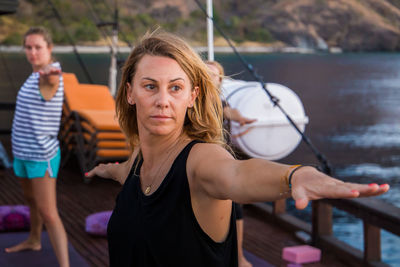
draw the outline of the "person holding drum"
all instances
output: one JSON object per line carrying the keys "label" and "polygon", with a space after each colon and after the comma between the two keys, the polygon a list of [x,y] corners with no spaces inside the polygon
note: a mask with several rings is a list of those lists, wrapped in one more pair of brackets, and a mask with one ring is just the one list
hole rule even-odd
{"label": "person holding drum", "polygon": [[263,202],[292,197],[298,209],[304,209],[310,201],[323,198],[354,198],[380,195],[390,190],[388,185],[346,183],[326,175],[313,167],[281,164],[261,159],[236,160],[227,150],[222,128],[222,107],[218,88],[213,82],[206,65],[200,57],[185,41],[172,34],[157,31],[145,35],[132,51],[124,66],[116,102],[116,109],[119,122],[133,149],[129,160],[120,164],[100,164],[87,173],[87,177],[99,176],[116,180],[123,185],[108,225],[108,236],[110,266],[238,266],[238,257],[234,202],[240,203]]}
{"label": "person holding drum", "polygon": [[[236,219],[238,254],[238,267],[250,267],[253,265],[245,258],[243,250],[243,238],[244,228],[243,211],[241,205],[234,203],[235,207],[236,215]],[[229,132],[229,121],[234,121],[242,125],[248,124],[256,121],[256,119],[250,119],[243,116],[238,110],[231,107],[226,102],[222,100],[223,106],[223,118],[228,121],[224,124]],[[221,89],[222,80],[225,75],[225,72],[223,67],[219,62],[215,61],[206,61],[207,66],[211,71],[210,75],[217,87]],[[227,141],[230,141],[229,134],[228,135]]]}
{"label": "person holding drum", "polygon": [[[223,105],[223,118],[229,120],[234,121],[240,124],[241,126],[247,124],[252,123],[256,121],[256,119],[250,119],[242,115],[239,110],[236,109],[229,106],[227,102],[222,99]],[[222,79],[224,78],[225,74],[224,68],[223,67],[219,62],[215,61],[207,61],[205,62],[211,71],[211,77],[218,88],[220,88],[222,83]]]}

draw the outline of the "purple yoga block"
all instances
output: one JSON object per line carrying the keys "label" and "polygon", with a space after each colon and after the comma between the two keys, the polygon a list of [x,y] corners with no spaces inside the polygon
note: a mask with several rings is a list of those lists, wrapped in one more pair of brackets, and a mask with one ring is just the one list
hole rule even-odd
{"label": "purple yoga block", "polygon": [[286,247],[283,249],[282,258],[287,261],[295,263],[307,263],[316,262],[320,261],[321,257],[321,250],[317,248],[310,246],[306,245],[302,245],[300,246]]}
{"label": "purple yoga block", "polygon": [[9,231],[28,230],[30,226],[30,216],[29,207],[22,205],[5,205],[0,207],[0,231]]}
{"label": "purple yoga block", "polygon": [[89,215],[86,219],[86,223],[85,228],[86,232],[93,235],[102,236],[106,236],[107,230],[107,225],[111,215],[112,211],[103,211],[105,212],[100,212]]}

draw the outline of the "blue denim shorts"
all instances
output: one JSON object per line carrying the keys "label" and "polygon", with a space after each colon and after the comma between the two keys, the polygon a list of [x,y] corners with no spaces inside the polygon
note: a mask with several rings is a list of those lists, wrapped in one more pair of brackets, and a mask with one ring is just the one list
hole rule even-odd
{"label": "blue denim shorts", "polygon": [[40,178],[45,176],[46,171],[48,171],[50,177],[53,178],[57,177],[60,165],[61,157],[60,149],[58,149],[57,154],[53,158],[48,161],[38,161],[22,160],[14,157],[13,166],[14,172],[17,177],[24,178],[30,178],[28,179],[36,178]]}

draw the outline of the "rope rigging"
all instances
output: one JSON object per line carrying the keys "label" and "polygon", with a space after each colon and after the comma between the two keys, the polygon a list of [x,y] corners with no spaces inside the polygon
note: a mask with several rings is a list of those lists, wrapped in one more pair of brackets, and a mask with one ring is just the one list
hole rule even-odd
{"label": "rope rigging", "polygon": [[108,37],[110,34],[110,32],[104,28],[100,26],[99,28],[99,25],[102,20],[102,18],[101,20],[92,6],[91,3],[88,2],[88,0],[84,0],[84,2],[86,6],[89,10],[93,18],[93,20],[95,23],[95,24],[103,37],[107,42],[111,52],[112,48],[112,46],[111,42]]}
{"label": "rope rigging", "polygon": [[[252,65],[246,61],[242,55],[237,50],[230,39],[216,22],[213,17],[208,15],[206,10],[198,0],[194,0],[204,14],[206,18],[212,20],[215,28],[218,32],[226,41],[245,68],[257,82],[259,82],[261,86],[270,99],[273,104],[273,106],[278,108],[294,128],[300,135],[302,139],[312,151],[322,166],[325,173],[331,173],[331,168],[329,163],[323,154],[318,151],[311,141],[299,128],[287,112],[281,106],[278,98],[271,94],[261,76],[256,71]],[[75,43],[68,31],[66,26],[61,16],[52,0],[47,0],[56,18],[63,28],[67,38],[73,47],[73,51],[79,63],[82,68],[87,79],[90,83],[94,83],[80,55],[77,50]],[[115,7],[115,16],[113,22],[102,22],[89,0],[84,1],[90,12],[96,25],[100,32],[107,41],[111,51],[113,48],[108,37],[109,35],[102,25],[112,25],[115,30],[118,26],[118,16],[117,3]],[[121,36],[131,49],[133,47],[127,39],[125,35],[120,31]],[[7,66],[5,66],[5,70],[14,88],[14,84],[11,76],[8,70]],[[113,12],[105,0],[101,1],[108,11]],[[1,59],[5,65],[5,60],[0,52]],[[117,50],[117,58],[119,52]],[[117,61],[121,61],[119,57]]]}
{"label": "rope rigging", "polygon": [[63,28],[68,40],[73,47],[73,51],[80,65],[81,66],[88,81],[93,84],[93,81],[87,69],[85,64],[77,50],[76,45],[74,41],[68,31],[65,24],[64,23],[61,16],[56,7],[53,3],[52,0],[48,0],[49,5],[50,5],[55,16]]}
{"label": "rope rigging", "polygon": [[[121,34],[118,24],[118,18],[117,13],[115,16],[113,21],[106,22],[100,18],[97,14],[98,12],[94,8],[92,4],[87,0],[83,0],[89,10],[92,16],[96,26],[105,40],[106,40],[108,44],[107,44],[110,50],[111,54],[113,50],[112,42],[109,37],[111,34],[107,27],[104,26],[112,26],[114,30],[115,29]],[[120,62],[124,62],[125,60],[121,55],[121,54],[117,48],[116,50],[116,55],[118,64],[119,66]],[[130,42],[126,43],[132,48]]]}
{"label": "rope rigging", "polygon": [[[130,48],[131,49],[133,49],[133,45],[132,44],[128,39],[124,32],[123,33],[122,29],[119,29],[119,34],[121,35],[122,39]],[[112,13],[112,9],[111,8],[105,0],[102,0],[101,3],[106,7],[107,11],[107,12]],[[116,6],[117,8],[117,3]],[[116,1],[118,0],[114,0]]]}
{"label": "rope rigging", "polygon": [[198,0],[194,0],[199,7],[207,18],[213,21],[214,26],[222,37],[224,38],[232,49],[235,55],[239,58],[241,62],[255,80],[260,83],[261,86],[268,96],[275,107],[277,107],[284,115],[289,122],[295,129],[300,135],[302,139],[308,146],[312,151],[322,166],[322,170],[327,174],[331,174],[331,168],[330,164],[324,155],[318,151],[314,145],[312,144],[310,139],[301,131],[293,120],[289,115],[282,107],[279,103],[279,99],[271,94],[261,76],[257,74],[257,73],[253,66],[245,60],[232,43],[229,37],[226,35],[215,21],[214,18],[208,15],[206,10]]}

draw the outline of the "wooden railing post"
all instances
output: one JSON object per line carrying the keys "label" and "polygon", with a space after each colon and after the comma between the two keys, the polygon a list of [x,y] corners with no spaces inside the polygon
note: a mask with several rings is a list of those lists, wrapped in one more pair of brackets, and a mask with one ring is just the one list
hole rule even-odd
{"label": "wooden railing post", "polygon": [[367,223],[364,220],[363,224],[364,232],[364,260],[367,261],[380,261],[381,259],[381,245],[380,232],[380,228],[377,227]]}
{"label": "wooden railing post", "polygon": [[282,199],[275,201],[273,204],[273,214],[282,214],[286,212],[286,199]]}
{"label": "wooden railing post", "polygon": [[320,236],[325,235],[332,235],[332,206],[328,204],[324,203],[320,201],[313,201],[312,204],[312,236],[313,244],[317,244]]}

